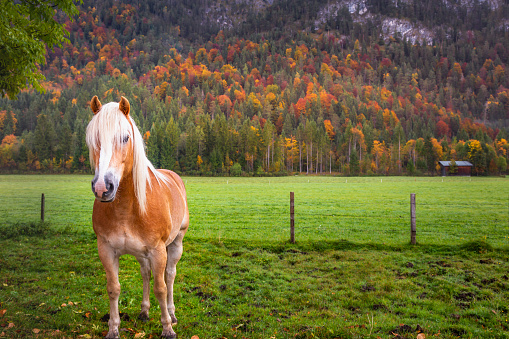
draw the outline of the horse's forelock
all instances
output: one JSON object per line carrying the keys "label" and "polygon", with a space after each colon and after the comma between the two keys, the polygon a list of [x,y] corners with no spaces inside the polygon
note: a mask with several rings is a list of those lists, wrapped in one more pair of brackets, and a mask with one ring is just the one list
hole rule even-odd
{"label": "horse's forelock", "polygon": [[106,143],[112,143],[115,148],[120,145],[124,136],[127,135],[134,137],[129,122],[124,115],[119,109],[117,103],[109,103],[102,106],[101,110],[95,115],[87,126],[86,137],[87,144],[90,150],[98,150],[101,144]]}

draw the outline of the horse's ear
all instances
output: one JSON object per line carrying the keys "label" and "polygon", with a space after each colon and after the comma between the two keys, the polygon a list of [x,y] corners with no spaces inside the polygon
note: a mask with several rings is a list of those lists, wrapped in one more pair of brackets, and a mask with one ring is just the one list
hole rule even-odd
{"label": "horse's ear", "polygon": [[130,105],[127,99],[123,96],[122,95],[119,105],[119,109],[123,112],[126,117],[129,115],[130,109]]}
{"label": "horse's ear", "polygon": [[102,106],[102,105],[97,96],[94,96],[91,101],[91,103],[90,105],[92,110],[94,114],[94,115],[98,113]]}

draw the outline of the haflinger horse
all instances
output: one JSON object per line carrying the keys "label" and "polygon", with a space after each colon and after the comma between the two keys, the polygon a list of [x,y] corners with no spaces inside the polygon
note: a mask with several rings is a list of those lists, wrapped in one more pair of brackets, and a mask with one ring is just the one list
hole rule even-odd
{"label": "haflinger horse", "polygon": [[154,278],[153,290],[161,308],[162,338],[177,338],[171,326],[177,322],[173,297],[173,285],[176,273],[176,265],[181,257],[183,249],[182,241],[189,224],[189,216],[186,193],[182,179],[170,170],[156,170],[147,158],[142,137],[129,113],[130,105],[127,99],[122,97],[120,103],[112,102],[103,106],[95,95],[90,102],[94,115],[87,127],[86,140],[90,153],[91,163],[96,172],[92,183],[92,190],[96,197],[93,208],[93,228],[97,237],[98,253],[106,273],[110,309],[109,330],[105,338],[118,338],[120,321],[118,303],[120,288],[118,275],[119,269],[119,257],[125,253],[135,256],[140,265],[143,282],[143,292],[140,319],[148,319],[150,303],[149,299],[151,270]]}

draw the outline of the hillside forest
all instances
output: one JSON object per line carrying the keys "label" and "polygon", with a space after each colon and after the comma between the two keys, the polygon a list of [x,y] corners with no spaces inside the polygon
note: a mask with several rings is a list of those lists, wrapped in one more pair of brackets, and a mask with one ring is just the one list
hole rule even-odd
{"label": "hillside forest", "polygon": [[[92,116],[89,106],[92,96],[97,95],[103,104],[125,96],[130,102],[132,116],[145,139],[148,157],[157,168],[167,168],[186,175],[263,175],[314,174],[369,175],[437,175],[439,160],[467,160],[473,163],[473,175],[498,175],[506,173],[509,147],[509,30],[499,22],[509,12],[505,3],[495,11],[476,1],[477,10],[469,11],[465,20],[451,20],[445,9],[430,17],[422,14],[420,6],[378,6],[379,1],[366,1],[371,13],[401,17],[438,29],[431,43],[412,41],[398,34],[386,36],[375,20],[355,21],[345,6],[315,27],[308,27],[325,1],[276,1],[262,10],[240,12],[241,22],[233,29],[224,28],[207,18],[200,6],[203,0],[191,5],[180,1],[105,1],[99,2],[83,1],[79,17],[65,23],[69,32],[68,43],[47,52],[46,64],[39,66],[46,78],[43,94],[30,89],[19,93],[16,100],[0,98],[0,171],[7,173],[91,173],[85,138],[86,127]],[[444,5],[440,0],[404,3],[436,3],[437,8]]]}

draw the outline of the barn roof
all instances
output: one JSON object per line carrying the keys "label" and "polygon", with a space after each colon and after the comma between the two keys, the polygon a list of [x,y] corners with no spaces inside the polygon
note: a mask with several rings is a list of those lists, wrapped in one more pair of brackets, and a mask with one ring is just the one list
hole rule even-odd
{"label": "barn roof", "polygon": [[[457,161],[455,162],[456,166],[461,167],[473,167],[473,163],[472,165],[469,161]],[[451,161],[439,161],[440,165],[441,165],[444,167],[450,167],[451,163]]]}

